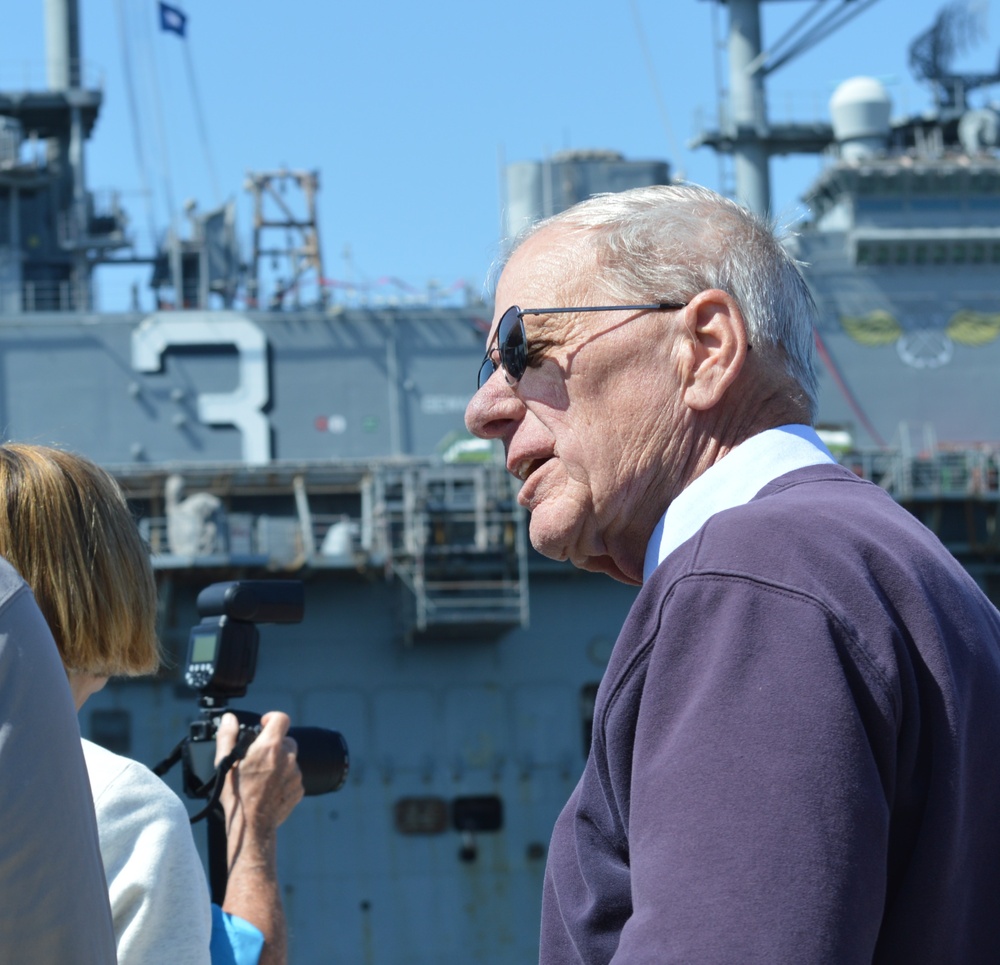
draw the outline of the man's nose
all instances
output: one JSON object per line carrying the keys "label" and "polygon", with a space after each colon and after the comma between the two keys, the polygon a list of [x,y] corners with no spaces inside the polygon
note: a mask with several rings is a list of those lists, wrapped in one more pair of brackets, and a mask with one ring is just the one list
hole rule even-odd
{"label": "man's nose", "polygon": [[523,416],[524,406],[517,394],[507,383],[502,368],[498,368],[474,395],[467,408],[465,416],[466,427],[473,434],[483,439],[502,438]]}

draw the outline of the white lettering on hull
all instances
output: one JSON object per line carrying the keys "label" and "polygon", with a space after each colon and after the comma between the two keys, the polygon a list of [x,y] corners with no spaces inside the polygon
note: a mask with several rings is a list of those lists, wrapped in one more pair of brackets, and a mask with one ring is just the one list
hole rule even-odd
{"label": "white lettering on hull", "polygon": [[132,333],[132,365],[137,371],[154,372],[161,370],[163,354],[171,347],[207,345],[233,345],[239,356],[239,384],[233,392],[199,394],[197,401],[198,418],[205,425],[233,425],[241,431],[243,461],[252,465],[266,464],[271,458],[271,436],[269,420],[263,411],[269,400],[267,341],[261,328],[244,316],[234,312],[188,312],[183,314],[155,313],[146,318]]}

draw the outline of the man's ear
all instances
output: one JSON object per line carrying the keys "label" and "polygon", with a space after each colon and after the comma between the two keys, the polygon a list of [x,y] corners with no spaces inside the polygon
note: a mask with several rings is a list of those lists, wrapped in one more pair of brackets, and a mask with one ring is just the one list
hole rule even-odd
{"label": "man's ear", "polygon": [[682,399],[692,410],[705,411],[717,405],[737,378],[745,362],[748,349],[748,341],[742,313],[733,297],[721,290],[711,289],[700,293],[692,299],[684,310],[685,347],[685,378]]}

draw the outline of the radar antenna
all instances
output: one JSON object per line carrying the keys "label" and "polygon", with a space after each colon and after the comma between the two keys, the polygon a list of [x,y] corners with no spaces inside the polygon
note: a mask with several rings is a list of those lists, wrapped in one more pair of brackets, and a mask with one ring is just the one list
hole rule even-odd
{"label": "radar antenna", "polygon": [[997,71],[992,73],[970,72],[951,72],[951,64],[956,56],[966,51],[984,36],[986,25],[986,3],[970,3],[966,0],[955,0],[941,9],[931,27],[912,41],[909,50],[909,62],[915,78],[929,82],[932,86],[936,103],[939,109],[961,113],[967,109],[967,94],[975,88],[1000,83],[1000,61]]}

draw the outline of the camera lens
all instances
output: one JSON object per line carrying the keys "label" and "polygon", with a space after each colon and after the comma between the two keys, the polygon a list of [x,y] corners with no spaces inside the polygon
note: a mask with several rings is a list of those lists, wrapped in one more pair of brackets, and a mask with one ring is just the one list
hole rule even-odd
{"label": "camera lens", "polygon": [[297,747],[297,759],[302,775],[304,793],[308,796],[338,791],[345,783],[349,768],[349,753],[346,741],[339,732],[322,728],[305,726],[289,728],[288,736],[295,740]]}

